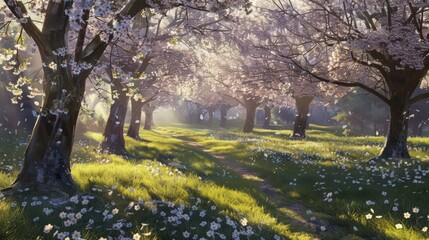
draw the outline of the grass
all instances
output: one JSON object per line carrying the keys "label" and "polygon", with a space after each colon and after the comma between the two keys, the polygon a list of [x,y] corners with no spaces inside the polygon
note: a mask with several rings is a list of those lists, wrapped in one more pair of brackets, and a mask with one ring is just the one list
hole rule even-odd
{"label": "grass", "polygon": [[[273,239],[277,237],[287,239],[310,239],[316,237],[327,239],[424,239],[429,237],[422,229],[428,225],[429,209],[426,204],[429,200],[427,185],[429,171],[428,156],[429,138],[410,138],[410,153],[418,159],[374,166],[366,162],[378,153],[383,143],[383,137],[343,137],[340,129],[312,126],[306,141],[288,140],[291,131],[284,129],[269,130],[257,129],[254,134],[243,134],[237,127],[228,130],[193,128],[177,125],[157,127],[155,131],[141,131],[142,142],[126,138],[128,151],[131,157],[127,159],[113,155],[97,154],[95,150],[102,137],[100,133],[88,132],[77,140],[72,155],[73,160],[72,171],[81,193],[68,201],[60,203],[42,197],[7,199],[0,197],[0,239],[57,239],[61,233],[73,238],[73,233],[87,239],[132,237],[144,239],[182,239],[188,238],[225,239]],[[12,182],[19,170],[27,136],[19,133],[11,133],[1,139],[0,154],[4,156],[0,162],[0,187],[6,187]],[[288,208],[276,206],[255,184],[264,179],[277,189],[279,194],[285,202],[302,204],[307,211],[299,216]],[[228,161],[236,161],[257,172],[259,176],[240,176],[220,165],[210,153],[224,155]],[[313,229],[296,223],[301,217],[310,222],[321,222],[324,228]],[[188,145],[185,139],[203,146],[209,153]],[[43,232],[48,223],[52,225],[52,231]],[[67,216],[61,218],[63,211]]]}
{"label": "grass", "polygon": [[[313,129],[308,132],[309,138],[304,141],[296,141],[286,139],[292,133],[288,130],[268,130],[256,129],[255,134],[242,134],[239,130],[219,131],[199,131],[193,134],[193,140],[198,142],[214,153],[227,155],[231,161],[238,161],[260,174],[265,179],[281,191],[284,198],[291,202],[300,202],[313,211],[317,217],[329,222],[332,227],[337,227],[358,237],[365,238],[390,239],[424,239],[429,237],[426,233],[429,209],[425,203],[429,201],[428,189],[426,184],[429,172],[428,155],[429,138],[410,138],[410,153],[417,158],[410,161],[404,161],[373,166],[368,164],[367,160],[377,155],[383,143],[383,137],[343,137],[332,129],[324,129],[313,125]],[[165,130],[177,134],[189,135],[197,130],[174,128],[165,128]]]}
{"label": "grass", "polygon": [[[191,149],[181,140],[151,131],[143,131],[142,136],[144,141],[136,141],[127,137],[128,152],[134,157],[127,159],[113,155],[95,154],[96,143],[101,139],[101,134],[89,132],[85,134],[85,139],[78,140],[73,153],[73,164],[72,171],[81,194],[74,197],[72,201],[55,205],[42,197],[11,199],[2,199],[0,207],[0,239],[29,239],[37,237],[43,239],[56,239],[61,233],[70,236],[75,233],[86,239],[97,239],[108,236],[116,238],[125,237],[133,237],[136,233],[144,239],[184,239],[189,233],[189,237],[225,239],[261,239],[272,239],[276,236],[283,238],[310,239],[311,235],[303,231],[293,231],[284,223],[278,220],[273,210],[266,209],[267,201],[262,192],[254,191],[254,186],[247,181],[225,171],[211,159],[209,154]],[[3,170],[0,187],[7,187],[16,176],[17,171]],[[53,225],[53,229],[47,233],[42,232],[48,224]],[[68,217],[60,218],[62,212],[66,213]],[[9,148],[5,147],[2,151],[6,152]],[[80,218],[74,217],[79,213]]]}

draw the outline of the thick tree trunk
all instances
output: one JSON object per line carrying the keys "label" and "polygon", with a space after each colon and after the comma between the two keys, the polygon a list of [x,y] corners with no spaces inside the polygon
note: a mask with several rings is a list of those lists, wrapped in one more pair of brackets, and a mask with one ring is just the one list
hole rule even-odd
{"label": "thick tree trunk", "polygon": [[[98,35],[84,47],[83,42],[85,38],[86,22],[84,22],[78,37],[73,59],[70,55],[53,54],[52,50],[57,50],[67,46],[66,42],[68,29],[67,24],[68,18],[64,10],[69,5],[56,1],[50,1],[47,6],[45,19],[41,31],[30,22],[23,23],[24,29],[29,36],[35,40],[44,65],[43,70],[45,79],[43,83],[44,89],[44,96],[41,113],[36,121],[25,155],[23,166],[16,180],[11,187],[5,190],[17,190],[29,187],[29,191],[37,191],[51,195],[66,195],[75,192],[76,188],[70,173],[70,156],[72,149],[76,124],[85,90],[86,79],[110,42],[101,41]],[[151,6],[144,1],[129,1],[116,17],[120,19],[126,16],[133,17],[141,10]],[[66,61],[74,59],[76,64],[85,63],[91,66],[76,73],[72,72],[69,61],[67,67],[60,66]],[[22,16],[22,10],[14,1],[7,5],[11,12],[18,17]],[[45,66],[51,63],[57,64],[57,71]],[[113,32],[109,37],[109,41],[113,38]]]}
{"label": "thick tree trunk", "polygon": [[128,130],[127,135],[128,136],[134,139],[139,140],[140,140],[139,133],[140,129],[141,121],[142,108],[144,104],[140,101],[135,101],[133,98],[131,101],[131,118],[130,125]]}
{"label": "thick tree trunk", "polygon": [[265,115],[264,119],[263,128],[265,129],[269,129],[270,127],[271,117],[271,113],[272,107],[265,106],[264,109],[264,115]]}
{"label": "thick tree trunk", "polygon": [[124,125],[127,109],[129,98],[123,90],[123,87],[117,79],[113,79],[113,83],[111,87],[112,95],[118,95],[111,106],[110,112],[103,135],[104,139],[100,146],[101,152],[106,152],[111,154],[122,155],[126,155],[125,141],[124,136]]}
{"label": "thick tree trunk", "polygon": [[300,96],[295,98],[296,109],[297,113],[295,119],[293,132],[291,136],[289,137],[292,139],[303,139],[306,137],[305,132],[308,124],[308,120],[309,106],[312,101],[314,98],[314,96]]}
{"label": "thick tree trunk", "polygon": [[410,158],[407,146],[408,128],[408,115],[409,109],[408,98],[401,96],[391,96],[391,102],[389,106],[390,118],[389,127],[385,144],[378,159],[389,159]]}
{"label": "thick tree trunk", "polygon": [[150,109],[145,109],[145,118],[144,129],[147,130],[151,130],[153,125],[153,115],[154,109],[152,108],[148,108]]}
{"label": "thick tree trunk", "polygon": [[251,97],[245,97],[244,104],[245,102],[246,116],[245,123],[243,127],[243,132],[246,133],[252,133],[254,128],[256,112],[257,107],[260,105],[260,100],[259,98]]}
{"label": "thick tree trunk", "polygon": [[[82,97],[84,93],[84,84],[73,87],[72,80],[67,78],[67,75],[62,72],[55,72],[45,69],[46,84],[44,89],[45,95],[42,106],[42,110],[36,121],[25,153],[23,166],[17,178],[10,188],[4,190],[18,190],[28,188],[32,191],[58,196],[62,196],[73,193],[77,190],[71,174],[70,163],[70,156],[73,145],[75,129],[80,110]],[[55,85],[50,85],[54,78],[58,83]]]}
{"label": "thick tree trunk", "polygon": [[227,128],[227,113],[228,111],[231,107],[225,104],[222,104],[220,108],[220,115],[221,113],[220,120],[220,127],[223,128]]}

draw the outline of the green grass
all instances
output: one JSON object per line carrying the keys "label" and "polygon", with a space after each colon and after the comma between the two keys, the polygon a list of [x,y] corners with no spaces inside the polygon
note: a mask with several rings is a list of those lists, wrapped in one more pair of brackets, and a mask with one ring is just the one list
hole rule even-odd
{"label": "green grass", "polygon": [[[183,239],[185,234],[190,233],[190,237],[196,236],[209,238],[213,233],[216,238],[233,239],[231,237],[256,239],[273,239],[275,235],[285,238],[310,239],[311,235],[306,233],[303,229],[291,230],[285,222],[279,221],[273,208],[269,209],[268,201],[261,191],[256,191],[250,181],[242,179],[231,173],[226,173],[222,167],[214,163],[209,154],[191,149],[181,140],[151,131],[142,131],[143,142],[127,138],[128,151],[133,157],[126,159],[114,155],[96,154],[96,143],[101,140],[101,134],[89,132],[85,134],[85,139],[78,140],[73,153],[72,172],[81,193],[77,198],[79,203],[68,203],[56,206],[41,198],[29,198],[7,199],[0,203],[0,239],[28,239],[38,237],[45,239],[53,239],[56,231],[71,234],[77,231],[86,239],[96,239],[109,236],[115,237],[124,236],[131,237],[137,233],[146,239]],[[80,212],[83,217],[74,225],[67,226],[66,220],[59,217],[61,212],[76,214]],[[3,170],[0,187],[8,186],[18,172]],[[48,235],[42,231],[47,224],[52,224],[54,229]],[[118,213],[106,219],[116,208]],[[140,210],[135,210],[130,204],[138,205]],[[53,213],[45,214],[44,209],[48,209]],[[90,203],[81,204],[86,198]],[[118,222],[123,226],[118,228]],[[241,224],[245,220],[249,223]]]}
{"label": "green grass", "polygon": [[[84,239],[96,239],[109,236],[116,238],[123,236],[132,238],[134,234],[139,234],[144,239],[184,239],[189,232],[191,240],[194,235],[210,239],[212,233],[215,239],[232,239],[238,234],[242,234],[236,239],[274,239],[275,235],[288,239],[310,239],[316,237],[323,239],[423,239],[429,237],[421,228],[428,226],[429,198],[427,185],[429,170],[428,156],[429,138],[410,138],[410,153],[418,159],[406,162],[373,166],[368,164],[367,160],[377,155],[383,143],[383,137],[343,137],[340,129],[312,126],[305,141],[287,140],[291,130],[279,128],[272,130],[256,129],[255,134],[243,134],[237,127],[229,130],[194,128],[177,125],[173,126],[161,126],[152,131],[141,131],[141,142],[126,137],[129,159],[95,152],[102,137],[99,133],[87,132],[77,139],[72,156],[72,172],[81,193],[70,201],[55,206],[43,197],[7,199],[0,200],[0,239],[57,239],[58,233],[72,233],[77,230]],[[12,133],[1,138],[0,153],[3,157],[0,161],[0,187],[6,187],[13,181],[19,170],[27,136]],[[285,202],[303,204],[309,211],[298,215],[289,209],[277,206],[255,184],[263,179],[273,185]],[[240,176],[220,165],[210,153],[224,155],[228,161],[236,161],[258,173],[260,177],[250,176]],[[301,218],[322,224],[327,230],[309,228],[295,223]],[[187,144],[185,140],[192,141],[204,147],[209,153]],[[48,233],[42,233],[46,224],[53,224],[53,229]],[[61,212],[72,214],[63,219],[59,218]],[[78,221],[69,227],[67,220]],[[402,229],[396,229],[395,224],[401,224]],[[78,212],[82,216],[79,220],[75,217]],[[403,217],[408,211],[410,218]]]}
{"label": "green grass", "polygon": [[[324,129],[313,125],[313,130],[308,131],[308,139],[304,141],[296,141],[286,139],[292,133],[288,130],[268,130],[256,129],[255,134],[244,134],[236,130],[222,131],[194,130],[169,127],[164,129],[176,135],[181,133],[192,138],[214,153],[227,155],[231,161],[238,161],[260,174],[265,179],[277,188],[281,189],[281,193],[287,201],[301,203],[314,212],[316,217],[328,221],[330,225],[340,228],[349,233],[363,238],[404,239],[424,239],[429,237],[422,229],[428,226],[428,219],[429,209],[426,204],[429,200],[427,184],[429,171],[428,156],[429,138],[410,138],[410,152],[416,159],[407,162],[393,163],[376,166],[372,166],[366,161],[378,154],[384,141],[383,137],[343,137],[332,129]],[[395,224],[402,224],[402,229],[396,229]],[[403,217],[406,212],[411,214],[410,218]],[[413,208],[418,208],[418,213],[413,213]],[[365,217],[369,214],[373,215],[370,220]]]}

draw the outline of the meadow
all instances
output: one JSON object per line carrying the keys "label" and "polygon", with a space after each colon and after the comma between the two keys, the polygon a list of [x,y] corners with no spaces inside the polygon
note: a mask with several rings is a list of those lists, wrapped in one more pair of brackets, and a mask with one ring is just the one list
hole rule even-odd
{"label": "meadow", "polygon": [[[427,184],[429,172],[428,156],[429,138],[410,138],[410,152],[416,159],[373,163],[367,161],[378,154],[383,143],[383,137],[344,137],[339,129],[312,125],[306,140],[289,140],[290,130],[286,128],[268,130],[256,129],[254,134],[244,134],[234,127],[227,130],[175,125],[171,126],[158,126],[152,131],[141,130],[141,142],[126,137],[129,156],[125,157],[97,153],[97,147],[102,138],[101,133],[89,132],[83,133],[76,141],[73,154],[72,172],[80,193],[67,199],[51,199],[45,196],[29,196],[27,189],[23,189],[21,194],[12,198],[0,194],[0,239],[101,239],[331,239],[428,239],[429,209],[426,204],[429,200]],[[18,132],[6,132],[1,136],[0,189],[9,186],[19,171],[27,136]],[[274,193],[270,195],[261,188],[261,182],[268,184]],[[250,174],[239,173],[239,168]]]}

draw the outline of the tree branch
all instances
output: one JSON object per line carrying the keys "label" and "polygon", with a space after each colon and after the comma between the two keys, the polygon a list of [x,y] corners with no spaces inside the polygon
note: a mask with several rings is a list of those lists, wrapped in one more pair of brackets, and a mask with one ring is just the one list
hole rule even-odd
{"label": "tree branch", "polygon": [[21,25],[29,36],[34,40],[40,52],[43,62],[51,62],[53,58],[52,50],[43,35],[39,28],[36,26],[31,18],[27,16],[27,10],[24,5],[21,1],[9,0],[4,0],[9,9],[12,13],[21,23]]}
{"label": "tree branch", "polygon": [[291,58],[288,58],[290,57],[284,55],[278,54],[281,57],[289,59],[292,63],[300,69],[311,75],[313,77],[322,82],[333,84],[340,86],[349,87],[358,87],[372,94],[380,99],[387,104],[389,104],[390,100],[386,97],[374,89],[361,83],[357,82],[346,82],[328,79],[315,74],[309,70],[303,67]]}
{"label": "tree branch", "polygon": [[429,98],[429,92],[425,93],[424,93],[416,96],[410,99],[410,104],[413,104],[418,102],[419,101]]}
{"label": "tree branch", "polygon": [[[82,53],[82,61],[92,63],[94,66],[103,53],[105,49],[113,38],[113,33],[110,34],[107,43],[101,40],[100,33],[94,37],[84,49]],[[122,9],[118,15],[117,14],[116,20],[119,20],[125,17],[133,17],[140,11],[145,8],[151,7],[145,0],[130,0]],[[114,22],[112,21],[109,23],[111,24]]]}

